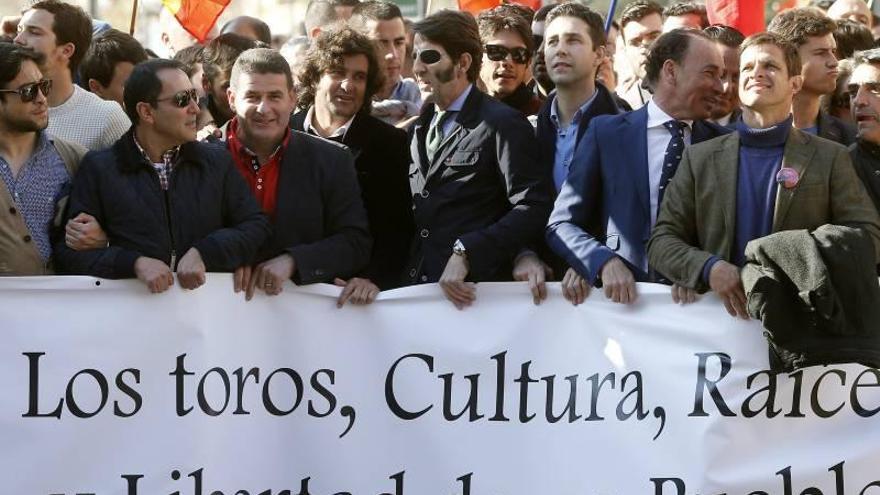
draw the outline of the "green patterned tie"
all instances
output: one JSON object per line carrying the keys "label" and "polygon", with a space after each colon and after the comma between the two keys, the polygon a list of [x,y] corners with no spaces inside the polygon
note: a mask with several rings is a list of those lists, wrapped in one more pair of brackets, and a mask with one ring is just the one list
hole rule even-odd
{"label": "green patterned tie", "polygon": [[442,129],[447,113],[446,111],[438,111],[435,115],[433,122],[427,134],[426,147],[427,156],[429,161],[433,161],[435,155],[443,141],[443,133]]}

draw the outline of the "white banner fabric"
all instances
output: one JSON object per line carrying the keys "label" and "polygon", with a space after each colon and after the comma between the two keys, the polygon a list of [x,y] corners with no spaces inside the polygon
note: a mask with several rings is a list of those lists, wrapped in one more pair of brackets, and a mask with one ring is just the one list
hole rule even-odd
{"label": "white banner fabric", "polygon": [[231,276],[210,274],[207,285],[192,292],[177,288],[152,296],[138,281],[100,281],[85,277],[0,279],[0,493],[19,495],[329,495],[333,494],[602,495],[880,495],[880,372],[857,365],[818,367],[779,376],[767,374],[767,349],[760,323],[731,319],[713,295],[685,307],[672,304],[667,287],[640,283],[637,303],[626,306],[613,303],[597,290],[578,308],[563,300],[558,284],[551,284],[549,300],[535,307],[524,284],[479,284],[476,304],[457,311],[434,285],[389,291],[370,307],[334,306],[338,288],[330,286],[287,287],[279,297],[256,296],[250,303],[232,291]]}

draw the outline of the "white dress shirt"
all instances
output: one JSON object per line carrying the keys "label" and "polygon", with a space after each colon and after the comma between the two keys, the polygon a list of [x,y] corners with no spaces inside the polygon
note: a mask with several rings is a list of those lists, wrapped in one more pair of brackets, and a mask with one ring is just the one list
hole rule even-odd
{"label": "white dress shirt", "polygon": [[[671,134],[663,124],[668,121],[675,119],[662,110],[652,99],[647,104],[647,152],[650,202],[651,224],[652,229],[656,222],[658,211],[659,187],[666,150],[672,138]],[[690,145],[693,120],[681,120],[687,125],[684,129],[684,139],[685,145]]]}

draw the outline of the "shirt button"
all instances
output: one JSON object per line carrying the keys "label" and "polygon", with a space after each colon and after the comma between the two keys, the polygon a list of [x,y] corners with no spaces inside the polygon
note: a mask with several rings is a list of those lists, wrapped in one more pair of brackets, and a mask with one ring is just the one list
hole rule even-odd
{"label": "shirt button", "polygon": [[411,269],[409,273],[410,277],[415,277],[417,273],[417,270],[415,269]]}
{"label": "shirt button", "polygon": [[15,207],[10,207],[9,212],[10,214],[15,215],[17,211]]}
{"label": "shirt button", "polygon": [[257,185],[256,189],[257,188],[259,190],[263,189],[262,188],[262,187],[261,185]]}
{"label": "shirt button", "polygon": [[421,190],[420,196],[423,198],[428,198],[429,194],[429,191],[425,190],[423,190],[422,192]]}
{"label": "shirt button", "polygon": [[428,229],[422,229],[420,233],[420,234],[422,238],[426,238],[429,237],[429,233]]}
{"label": "shirt button", "polygon": [[876,176],[880,176],[880,170],[875,170],[874,173]]}
{"label": "shirt button", "polygon": [[258,183],[262,183],[263,181],[262,177],[261,179],[260,177],[258,180]]}
{"label": "shirt button", "polygon": [[26,235],[23,237],[23,241],[26,243],[27,243],[31,242],[32,239],[30,235]]}
{"label": "shirt button", "polygon": [[420,279],[423,282],[427,282],[428,279],[426,275],[422,275]]}

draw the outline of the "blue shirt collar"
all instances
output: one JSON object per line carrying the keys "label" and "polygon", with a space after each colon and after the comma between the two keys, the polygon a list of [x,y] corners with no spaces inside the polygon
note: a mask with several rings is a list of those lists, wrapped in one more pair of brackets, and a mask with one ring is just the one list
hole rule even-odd
{"label": "blue shirt collar", "polygon": [[[473,88],[473,84],[469,84],[461,94],[447,107],[445,111],[448,112],[452,111],[457,112],[461,111],[464,105],[465,101]],[[441,111],[435,104],[435,112]]]}
{"label": "blue shirt collar", "polygon": [[[582,105],[578,109],[572,118],[571,125],[576,125],[578,124],[593,102],[598,94],[599,90],[597,88],[589,99]],[[555,127],[559,128],[559,122],[557,96],[555,92],[552,97],[553,98],[550,110],[550,118]]]}

